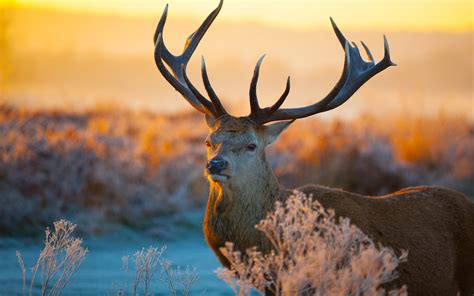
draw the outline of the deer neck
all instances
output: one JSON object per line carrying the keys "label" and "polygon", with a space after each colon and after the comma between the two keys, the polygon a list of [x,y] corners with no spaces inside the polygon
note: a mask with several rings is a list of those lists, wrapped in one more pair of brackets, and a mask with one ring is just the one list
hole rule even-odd
{"label": "deer neck", "polygon": [[210,190],[204,223],[204,229],[208,242],[215,251],[227,241],[233,241],[241,250],[256,245],[263,247],[260,242],[254,239],[262,236],[257,231],[254,226],[265,217],[268,212],[274,208],[275,201],[283,199],[286,194],[285,190],[281,187],[268,162],[264,161],[264,165],[258,171],[253,173],[246,183],[237,185],[230,182],[228,184],[210,183]]}
{"label": "deer neck", "polygon": [[208,202],[211,210],[217,214],[222,214],[245,209],[248,211],[249,207],[259,210],[266,210],[268,207],[273,208],[275,201],[279,199],[284,190],[280,185],[276,177],[267,162],[264,162],[264,166],[254,174],[245,182],[238,184],[231,183],[227,184],[222,184],[211,182],[210,187],[210,193]]}

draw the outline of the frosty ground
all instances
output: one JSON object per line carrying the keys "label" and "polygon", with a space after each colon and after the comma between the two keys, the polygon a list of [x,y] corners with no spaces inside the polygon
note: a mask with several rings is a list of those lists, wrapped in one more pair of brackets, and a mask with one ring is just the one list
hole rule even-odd
{"label": "frosty ground", "polygon": [[[84,238],[84,244],[89,250],[85,260],[62,295],[116,295],[121,289],[126,292],[125,295],[130,295],[131,287],[134,277],[134,271],[130,262],[128,272],[122,269],[122,256],[131,256],[139,249],[153,246],[160,247],[166,244],[167,248],[164,256],[176,266],[196,268],[199,278],[192,290],[191,295],[229,295],[233,293],[227,285],[218,279],[214,271],[220,264],[206,243],[200,229],[183,229],[180,233],[179,238],[165,239],[155,239],[127,229],[122,229],[115,233],[105,236]],[[0,260],[2,267],[0,271],[0,295],[21,295],[21,273],[15,253],[17,249],[21,251],[26,264],[32,267],[41,247],[41,241],[27,242],[17,239],[1,239],[0,244]],[[158,272],[154,280],[153,295],[168,295],[166,283],[160,281]]]}

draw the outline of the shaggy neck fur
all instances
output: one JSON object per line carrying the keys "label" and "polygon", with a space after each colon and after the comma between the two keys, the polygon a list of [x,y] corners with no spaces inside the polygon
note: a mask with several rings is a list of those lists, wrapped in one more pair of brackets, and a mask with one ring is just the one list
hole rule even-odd
{"label": "shaggy neck fur", "polygon": [[221,184],[211,181],[206,214],[203,225],[207,240],[210,245],[224,264],[226,261],[218,251],[227,241],[235,242],[235,247],[242,250],[253,246],[257,246],[262,250],[269,250],[270,246],[268,241],[262,239],[263,234],[255,229],[255,225],[264,218],[267,212],[272,210],[276,200],[282,200],[287,195],[285,191],[280,185],[263,154],[262,159],[262,164],[256,171],[252,173],[250,178],[241,184],[231,183]]}

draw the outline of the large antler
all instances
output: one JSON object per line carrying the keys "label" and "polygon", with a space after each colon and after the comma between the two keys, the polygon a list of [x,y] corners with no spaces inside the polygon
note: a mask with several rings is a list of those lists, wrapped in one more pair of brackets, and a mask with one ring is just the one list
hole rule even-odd
{"label": "large antler", "polygon": [[367,62],[363,60],[356,44],[351,45],[343,35],[331,17],[331,22],[338,39],[342,46],[345,52],[345,60],[343,73],[336,85],[325,98],[318,102],[309,106],[299,108],[279,109],[288,95],[290,84],[289,77],[285,91],[278,101],[271,107],[261,109],[258,104],[258,100],[256,94],[256,88],[259,74],[259,70],[263,57],[258,62],[256,66],[250,89],[250,99],[251,113],[248,117],[258,124],[262,124],[273,121],[303,118],[333,109],[341,105],[349,99],[364,83],[377,74],[390,66],[396,66],[391,60],[388,42],[384,34],[384,56],[382,60],[376,64],[372,55],[368,47],[361,41],[370,61]]}
{"label": "large antler", "polygon": [[[182,54],[178,56],[173,55],[166,47],[163,41],[163,31],[167,16],[168,6],[167,4],[156,29],[154,36],[155,51],[154,52],[155,62],[160,72],[171,85],[195,108],[199,111],[217,118],[227,113],[223,107],[211,86],[208,77],[203,57],[201,67],[204,84],[211,101],[204,97],[192,84],[186,76],[186,66],[202,38],[220,11],[224,0],[220,0],[218,7],[213,11],[209,15],[197,30],[188,37]],[[163,62],[163,61],[169,66],[170,72]]]}

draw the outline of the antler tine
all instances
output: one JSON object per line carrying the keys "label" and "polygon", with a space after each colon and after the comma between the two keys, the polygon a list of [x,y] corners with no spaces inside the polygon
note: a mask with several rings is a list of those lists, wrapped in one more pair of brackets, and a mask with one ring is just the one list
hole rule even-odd
{"label": "antler tine", "polygon": [[[166,22],[168,9],[168,4],[166,4],[163,12],[158,23],[153,37],[153,41],[156,49],[156,47],[159,35],[163,36],[163,29]],[[162,54],[167,57],[165,59],[170,60],[173,55],[171,54],[164,44],[163,43],[162,50]]]}
{"label": "antler tine", "polygon": [[[171,68],[174,73],[178,73],[180,68],[179,63],[177,60],[177,57],[170,53],[170,52],[165,45],[163,41],[161,41],[161,55],[160,55]],[[165,8],[159,21],[156,29],[155,32],[153,39],[155,46],[155,60],[156,58],[156,54],[157,46],[159,42],[159,37],[161,34],[161,39],[163,39],[163,30],[166,22],[168,10],[168,4],[166,4]]]}
{"label": "antler tine", "polygon": [[363,41],[360,41],[363,46],[370,61],[370,62],[374,63],[375,61],[373,56],[370,50],[367,46]]}
{"label": "antler tine", "polygon": [[286,99],[290,91],[290,86],[291,88],[290,81],[290,76],[288,76],[285,89],[283,93],[277,101],[270,107],[268,112],[269,114],[273,114],[275,112],[279,109]]}
{"label": "antler tine", "polygon": [[386,64],[389,64],[389,66],[397,66],[397,64],[392,61],[391,62],[390,51],[389,44],[387,38],[385,34],[383,35],[384,43],[384,60]]}
{"label": "antler tine", "polygon": [[251,81],[250,91],[249,92],[251,112],[249,116],[252,120],[258,124],[260,124],[267,118],[278,110],[284,102],[289,94],[290,88],[290,77],[287,78],[286,86],[284,92],[276,102],[270,107],[264,108],[260,108],[258,100],[256,88],[257,88],[258,81],[260,69],[263,60],[266,55],[264,53],[259,59],[255,67],[254,74]]}
{"label": "antler tine", "polygon": [[189,60],[192,55],[197,47],[200,41],[203,37],[212,23],[219,13],[221,9],[223,4],[223,0],[220,0],[218,5],[216,9],[213,10],[201,25],[195,32],[190,35],[186,43],[184,52],[182,56]]}
{"label": "antler tine", "polygon": [[201,71],[202,73],[203,83],[208,94],[213,104],[215,109],[218,114],[218,116],[220,116],[227,113],[225,109],[219,99],[212,87],[209,80],[206,67],[204,56],[202,56]]}
{"label": "antler tine", "polygon": [[[190,83],[189,79],[185,78],[186,74],[186,66],[199,43],[218,14],[223,4],[223,0],[220,0],[218,7],[211,12],[198,29],[187,38],[184,49],[182,54],[178,56],[173,55],[166,47],[163,41],[163,31],[166,21],[168,9],[168,5],[166,5],[157,27],[154,35],[155,49],[155,62],[158,68],[167,81],[195,108],[199,111],[217,117],[222,115],[223,108],[217,107],[219,111],[216,110],[216,106],[213,105],[215,98],[210,101],[200,94],[198,90]],[[163,63],[163,61],[169,66],[169,71]]]}
{"label": "antler tine", "polygon": [[332,18],[333,17],[330,17],[330,21],[334,31],[343,49],[345,49],[345,43],[348,42],[347,40],[342,33]]}
{"label": "antler tine", "polygon": [[382,60],[375,64],[372,54],[366,45],[362,41],[362,44],[369,58],[368,62],[363,60],[358,49],[357,45],[351,46],[349,42],[344,36],[331,17],[330,19],[334,31],[345,53],[345,59],[343,71],[340,78],[333,89],[321,101],[305,107],[286,109],[276,109],[273,114],[267,113],[265,117],[260,118],[260,124],[275,121],[302,118],[333,109],[343,104],[366,82],[377,74],[389,67],[397,65],[391,61],[388,42],[384,34],[384,56]]}
{"label": "antler tine", "polygon": [[259,77],[260,67],[266,55],[264,53],[259,59],[255,67],[253,76],[251,82],[249,93],[250,104],[251,110],[251,114],[255,114],[254,115],[258,114],[261,109],[260,108],[257,95],[257,86]]}
{"label": "antler tine", "polygon": [[[186,84],[195,97],[209,110],[213,110],[214,108],[213,104],[206,99],[196,88],[190,81],[186,73],[184,64],[182,64],[181,67],[181,74],[183,77]],[[217,116],[219,114],[213,114]]]}

